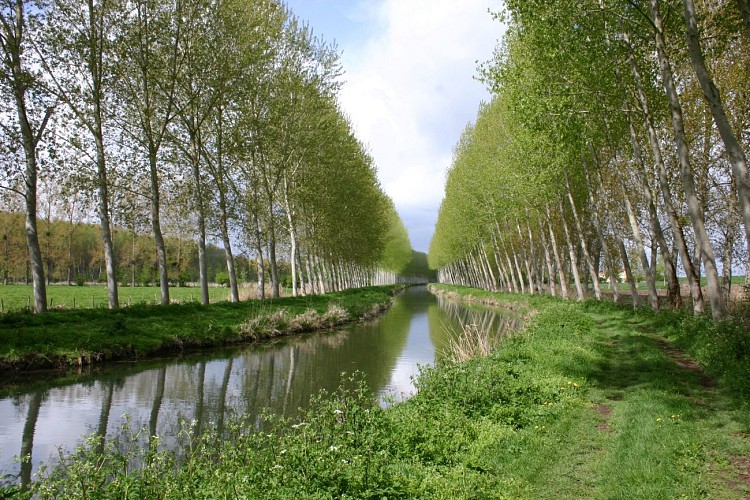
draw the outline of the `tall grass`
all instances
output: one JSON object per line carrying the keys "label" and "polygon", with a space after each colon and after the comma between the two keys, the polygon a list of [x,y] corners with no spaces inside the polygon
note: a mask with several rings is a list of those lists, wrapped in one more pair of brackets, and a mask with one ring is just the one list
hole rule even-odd
{"label": "tall grass", "polygon": [[477,357],[485,357],[500,344],[500,337],[491,334],[489,330],[480,327],[476,324],[466,324],[462,322],[460,325],[461,331],[454,334],[449,340],[446,347],[446,354],[449,361],[453,363],[459,363],[467,361]]}

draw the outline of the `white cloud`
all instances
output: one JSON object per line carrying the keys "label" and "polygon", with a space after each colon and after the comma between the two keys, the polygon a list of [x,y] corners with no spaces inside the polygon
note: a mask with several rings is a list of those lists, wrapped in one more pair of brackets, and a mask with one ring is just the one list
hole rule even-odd
{"label": "white cloud", "polygon": [[[436,213],[443,194],[444,174],[450,163],[453,147],[465,125],[475,117],[479,102],[489,97],[482,84],[475,80],[477,61],[489,60],[496,42],[502,34],[501,27],[487,12],[490,7],[496,11],[499,7],[487,0],[386,0],[376,3],[367,0],[359,5],[358,16],[369,15],[368,25],[377,27],[364,44],[355,37],[342,42],[342,61],[346,74],[341,96],[342,106],[352,119],[359,139],[368,144],[377,165],[381,184],[394,201],[404,220],[410,219],[404,211],[428,209]],[[415,249],[426,250],[429,242],[424,232],[408,226]]]}

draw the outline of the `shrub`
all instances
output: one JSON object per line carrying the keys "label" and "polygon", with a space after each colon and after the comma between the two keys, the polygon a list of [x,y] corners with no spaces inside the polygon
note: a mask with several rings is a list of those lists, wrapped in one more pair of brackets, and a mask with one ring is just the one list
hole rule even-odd
{"label": "shrub", "polygon": [[229,287],[230,280],[228,272],[217,272],[215,276],[215,282],[220,285],[225,287]]}

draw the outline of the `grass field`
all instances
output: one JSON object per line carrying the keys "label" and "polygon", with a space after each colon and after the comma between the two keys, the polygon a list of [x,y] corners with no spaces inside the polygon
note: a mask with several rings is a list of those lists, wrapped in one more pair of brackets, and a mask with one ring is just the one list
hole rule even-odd
{"label": "grass field", "polygon": [[[77,308],[107,307],[107,288],[103,285],[80,286],[60,285],[52,285],[47,287],[47,300],[50,308],[61,307],[69,309]],[[4,312],[24,309],[33,304],[33,289],[31,285],[11,284],[13,285],[0,285],[0,312]],[[160,300],[160,287],[121,287],[118,290],[121,305],[146,304],[158,304]],[[170,287],[170,298],[172,302],[192,302],[200,300],[200,289],[196,287]],[[226,301],[229,297],[229,289],[221,287],[209,287],[210,302]]]}

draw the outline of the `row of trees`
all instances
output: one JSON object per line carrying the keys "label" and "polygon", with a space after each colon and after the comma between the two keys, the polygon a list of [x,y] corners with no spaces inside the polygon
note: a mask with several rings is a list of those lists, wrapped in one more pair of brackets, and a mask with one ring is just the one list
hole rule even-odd
{"label": "row of trees", "polygon": [[[627,276],[635,306],[639,301],[628,250],[632,248],[646,276],[649,302],[655,310],[659,307],[655,276],[657,262],[663,263],[670,303],[681,306],[679,275],[687,276],[694,313],[705,313],[707,300],[714,319],[726,316],[733,267],[744,267],[748,277],[748,242],[750,238],[750,178],[746,167],[750,146],[750,4],[747,0],[724,1],[696,0],[507,0],[502,18],[508,22],[508,32],[494,59],[482,68],[482,76],[494,91],[494,99],[480,108],[476,123],[467,127],[457,145],[429,256],[441,280],[523,292],[583,297],[590,285],[596,298],[602,297],[600,275]],[[621,298],[616,279],[611,281],[615,301]]]}
{"label": "row of trees", "polygon": [[[106,281],[100,231],[95,223],[74,223],[42,217],[38,222],[40,246],[44,260],[46,284],[79,284]],[[137,286],[158,283],[158,262],[155,245],[151,236],[116,227],[113,232],[113,242],[118,261],[118,281],[120,285]],[[24,236],[24,217],[23,213],[0,212],[0,284],[31,283],[31,273],[29,255]],[[198,281],[197,244],[191,236],[164,235],[168,258],[168,274],[171,285],[185,286]],[[206,248],[206,256],[209,282],[224,284],[228,279],[224,249],[209,243]],[[257,281],[257,263],[240,254],[235,256],[235,265],[238,279],[250,282]],[[283,282],[291,283],[287,263],[278,263],[284,268],[281,272]]]}
{"label": "row of trees", "polygon": [[207,241],[215,240],[223,247],[233,300],[239,300],[234,256],[238,245],[257,260],[260,295],[266,294],[265,275],[270,275],[270,294],[279,296],[279,260],[290,262],[293,289],[323,292],[327,289],[371,282],[377,268],[397,274],[411,259],[408,236],[393,206],[378,184],[371,158],[336,101],[341,72],[336,48],[318,39],[278,0],[2,0],[0,7],[0,98],[3,192],[24,199],[26,238],[35,293],[35,311],[46,309],[43,250],[39,245],[38,209],[38,183],[50,184],[59,201],[56,218],[98,218],[110,308],[118,307],[117,277],[120,261],[112,234],[116,226],[138,233],[150,230],[156,250],[162,303],[169,303],[169,259],[165,233],[188,234],[198,243],[197,265],[203,303],[208,303]]}

